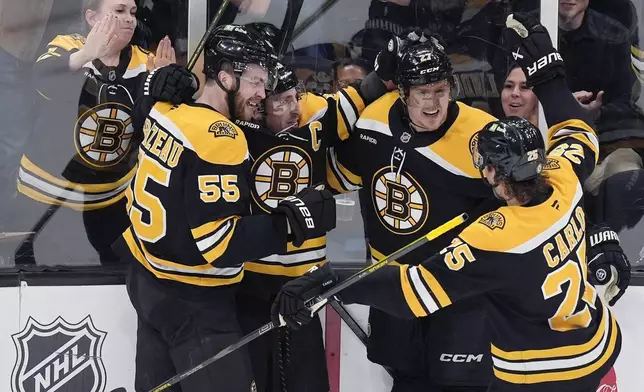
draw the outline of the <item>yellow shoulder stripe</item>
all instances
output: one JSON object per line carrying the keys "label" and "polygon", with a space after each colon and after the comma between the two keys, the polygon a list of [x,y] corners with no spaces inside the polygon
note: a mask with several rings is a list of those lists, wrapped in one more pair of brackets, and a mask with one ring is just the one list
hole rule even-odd
{"label": "yellow shoulder stripe", "polygon": [[85,41],[85,37],[77,34],[71,35],[59,35],[54,38],[47,46],[55,46],[60,48],[66,51],[70,51],[76,49],[81,49],[84,45]]}
{"label": "yellow shoulder stripe", "polygon": [[328,104],[325,98],[321,96],[311,93],[305,93],[300,101],[299,100],[300,111],[299,128],[309,123],[322,117],[328,108]]}
{"label": "yellow shoulder stripe", "polygon": [[391,91],[378,99],[365,108],[360,117],[362,119],[368,119],[377,121],[388,125],[389,113],[391,108],[398,99],[399,95],[398,91]]}
{"label": "yellow shoulder stripe", "polygon": [[132,45],[132,55],[130,61],[128,65],[128,70],[136,69],[144,65],[148,71],[151,71],[149,65],[149,60],[154,58],[153,54],[143,49],[136,45]]}

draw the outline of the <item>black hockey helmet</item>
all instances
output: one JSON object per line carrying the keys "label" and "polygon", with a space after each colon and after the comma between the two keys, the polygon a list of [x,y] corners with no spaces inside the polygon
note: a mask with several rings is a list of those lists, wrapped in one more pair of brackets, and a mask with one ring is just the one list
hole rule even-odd
{"label": "black hockey helmet", "polygon": [[402,53],[395,73],[394,80],[400,89],[406,89],[412,86],[429,84],[438,82],[442,80],[447,80],[453,86],[455,86],[455,81],[453,75],[453,70],[450,59],[445,52],[444,47],[436,37],[432,36],[428,41],[412,45],[404,48]]}
{"label": "black hockey helmet", "polygon": [[545,163],[545,144],[540,130],[525,119],[513,116],[505,119],[489,122],[478,134],[476,149],[473,154],[474,166],[482,171],[488,165],[494,167],[498,176],[510,182],[519,182],[533,179],[538,177]]}
{"label": "black hockey helmet", "polygon": [[279,45],[280,29],[274,25],[270,23],[264,22],[253,22],[245,25],[248,28],[253,30],[263,37],[267,41],[276,49]]}
{"label": "black hockey helmet", "polygon": [[292,69],[279,62],[276,65],[274,73],[275,75],[276,81],[274,90],[271,92],[278,94],[290,90],[290,89],[299,87],[301,83],[295,74]]}
{"label": "black hockey helmet", "polygon": [[204,64],[204,73],[207,78],[218,80],[217,73],[221,70],[221,66],[224,61],[228,61],[232,64],[234,73],[238,76],[242,73],[248,64],[257,64],[268,70],[273,69],[277,60],[274,47],[257,32],[244,26],[234,25],[231,24],[218,27],[209,37],[205,45]]}

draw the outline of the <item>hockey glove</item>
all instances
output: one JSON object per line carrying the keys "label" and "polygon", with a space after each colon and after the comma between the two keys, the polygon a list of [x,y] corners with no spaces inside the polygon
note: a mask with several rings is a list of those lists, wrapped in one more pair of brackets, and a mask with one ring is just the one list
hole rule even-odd
{"label": "hockey glove", "polygon": [[510,14],[506,20],[506,27],[503,32],[503,39],[505,47],[510,51],[512,57],[524,71],[527,80],[526,85],[531,87],[557,77],[565,77],[564,61],[558,51],[554,48],[548,32],[544,27],[526,14]]}
{"label": "hockey glove", "polygon": [[144,95],[149,96],[156,101],[170,102],[175,105],[190,101],[199,88],[198,78],[184,67],[176,64],[171,64],[151,71],[145,81],[144,88]]}
{"label": "hockey glove", "polygon": [[588,240],[589,248],[587,258],[588,260],[589,278],[590,283],[594,285],[605,285],[606,287],[604,298],[611,307],[621,298],[628,286],[631,278],[631,266],[619,243],[618,234],[606,225],[598,225],[591,228],[588,233]]}
{"label": "hockey glove", "polygon": [[323,236],[329,231],[335,228],[336,224],[336,207],[335,200],[330,192],[326,190],[317,190],[312,187],[308,187],[295,196],[290,196],[283,199],[275,208],[274,213],[282,213],[286,215],[290,233],[293,237],[292,241],[294,246],[299,247],[307,240]]}
{"label": "hockey glove", "polygon": [[425,30],[417,28],[409,28],[401,34],[390,39],[386,48],[380,51],[375,59],[374,70],[381,80],[386,81],[393,81],[398,64],[398,60],[402,57],[402,52],[405,47],[418,43],[426,42],[429,38],[431,36],[428,30]]}
{"label": "hockey glove", "polygon": [[311,321],[315,314],[326,304],[327,300],[318,303],[312,309],[305,306],[305,302],[321,294],[334,285],[338,280],[329,263],[320,266],[315,266],[304,275],[300,277],[290,281],[283,286],[277,296],[271,308],[271,318],[275,325],[281,325],[285,323],[289,328],[297,329]]}

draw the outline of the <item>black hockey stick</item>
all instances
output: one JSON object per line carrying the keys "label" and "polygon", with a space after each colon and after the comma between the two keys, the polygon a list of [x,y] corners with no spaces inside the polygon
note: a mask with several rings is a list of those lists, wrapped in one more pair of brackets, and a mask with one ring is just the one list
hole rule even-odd
{"label": "black hockey stick", "polygon": [[[366,348],[368,341],[368,337],[362,328],[353,317],[346,309],[342,304],[334,300],[329,302],[329,304],[351,330],[354,334],[362,343]],[[387,366],[381,365],[393,379],[393,370]]]}
{"label": "black hockey stick", "polygon": [[280,58],[283,56],[292,40],[294,28],[302,8],[304,0],[289,0],[287,8],[280,32],[280,40],[278,48],[275,48],[277,53]]}
{"label": "black hockey stick", "polygon": [[315,12],[301,22],[295,29],[293,33],[293,41],[297,38],[307,29],[312,25],[322,16],[332,8],[340,0],[326,0]]}
{"label": "black hockey stick", "polygon": [[208,38],[211,34],[216,28],[225,10],[229,4],[231,0],[223,0],[218,10],[213,19],[210,23],[206,31],[202,37],[195,50],[188,62],[187,65],[188,70],[192,71],[199,57],[203,51],[206,42]]}
{"label": "black hockey stick", "polygon": [[[382,260],[361,270],[345,280],[339,283],[326,292],[305,302],[312,312],[316,312],[332,298],[341,291],[399,258],[405,255],[467,221],[467,214],[461,214],[431,231],[426,235],[417,239],[388,256]],[[271,321],[245,336],[237,342],[225,348],[212,357],[190,369],[171,378],[153,389],[149,392],[159,392],[168,388],[218,360],[251,342],[258,338],[262,335],[282,325],[277,325]]]}

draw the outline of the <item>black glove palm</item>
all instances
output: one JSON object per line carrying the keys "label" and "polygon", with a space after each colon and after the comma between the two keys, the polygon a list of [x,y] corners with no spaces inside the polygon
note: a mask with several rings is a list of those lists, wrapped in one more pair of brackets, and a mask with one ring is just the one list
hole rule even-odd
{"label": "black glove palm", "polygon": [[517,13],[506,17],[506,27],[503,32],[503,38],[504,46],[510,51],[513,58],[524,71],[527,81],[526,86],[531,87],[557,77],[565,77],[565,71],[563,59],[557,50],[553,47],[551,39],[547,30],[535,20],[526,14]]}
{"label": "black glove palm", "polygon": [[320,267],[314,267],[304,275],[285,284],[278,294],[271,308],[271,319],[276,326],[281,324],[280,315],[288,327],[295,329],[310,322],[313,317],[326,303],[326,301],[321,302],[312,308],[307,308],[305,302],[321,294],[334,285],[338,280],[328,262]]}
{"label": "black glove palm", "polygon": [[185,67],[175,64],[171,64],[152,71],[146,79],[144,89],[144,95],[149,96],[156,101],[172,102],[175,106],[185,102],[191,101],[193,96],[197,91],[199,87],[198,79],[189,71]]}
{"label": "black glove palm", "polygon": [[282,213],[286,215],[293,238],[293,244],[297,247],[301,246],[306,240],[320,237],[336,227],[336,209],[335,200],[330,192],[326,190],[316,190],[313,186],[305,189],[295,196],[291,196],[284,199],[275,208],[274,213]]}
{"label": "black glove palm", "polygon": [[606,287],[604,298],[612,307],[621,297],[628,287],[631,277],[631,266],[619,243],[619,239],[617,235],[611,228],[606,225],[599,225],[591,228],[588,233],[589,247],[588,254],[589,282],[595,285],[605,285]]}

